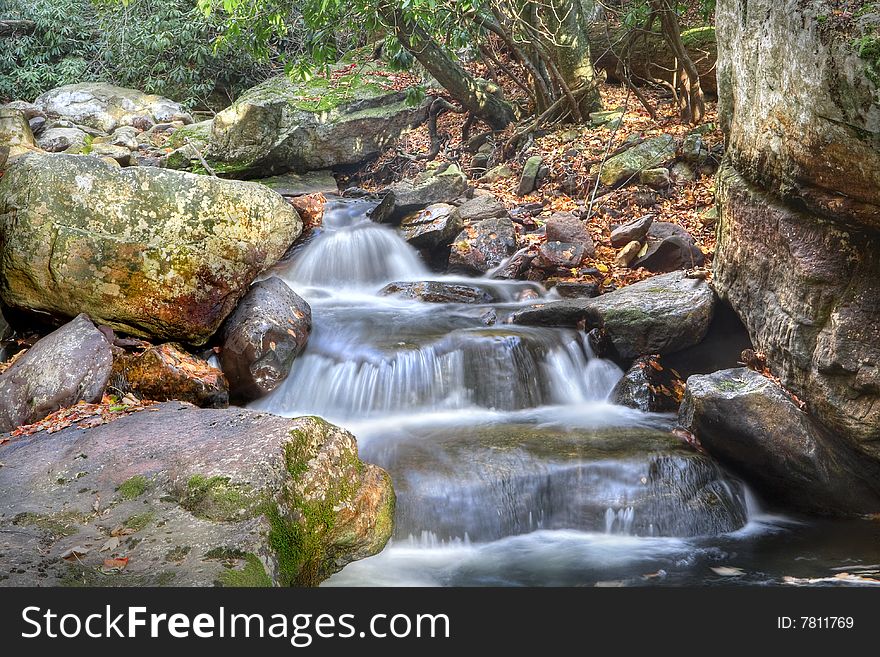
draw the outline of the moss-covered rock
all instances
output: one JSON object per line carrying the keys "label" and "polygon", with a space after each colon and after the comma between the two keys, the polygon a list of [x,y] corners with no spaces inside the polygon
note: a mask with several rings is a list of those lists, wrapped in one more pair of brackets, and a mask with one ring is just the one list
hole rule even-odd
{"label": "moss-covered rock", "polygon": [[405,131],[426,120],[427,106],[411,107],[406,103],[406,94],[389,87],[387,74],[376,63],[337,68],[329,78],[321,76],[298,83],[283,75],[270,79],[246,92],[231,106],[215,116],[207,156],[213,163],[233,165],[239,174],[253,175],[279,173],[290,170],[301,172],[357,163],[376,155],[389,146]]}
{"label": "moss-covered rock", "polygon": [[95,320],[134,335],[202,344],[213,334],[258,274],[277,261],[301,233],[301,222],[295,210],[276,193],[261,185],[146,167],[113,168],[95,157],[30,153],[15,159],[0,182],[0,298],[10,307],[71,317],[85,311]]}
{"label": "moss-covered rock", "polygon": [[617,155],[610,158],[605,162],[600,175],[601,184],[615,186],[637,181],[640,173],[645,170],[654,170],[675,158],[677,146],[674,138],[670,135],[662,135],[647,140]]}
{"label": "moss-covered rock", "polygon": [[[91,429],[72,427],[51,434],[39,433],[0,447],[0,491],[0,530],[6,538],[0,556],[0,573],[7,574],[6,585],[189,586],[215,584],[225,586],[313,585],[350,562],[379,552],[391,536],[395,497],[387,472],[360,461],[353,435],[316,417],[291,419],[239,409],[207,410],[171,401]],[[103,559],[113,556],[130,557],[122,573],[102,574]],[[87,551],[72,565],[60,557],[73,546]]]}

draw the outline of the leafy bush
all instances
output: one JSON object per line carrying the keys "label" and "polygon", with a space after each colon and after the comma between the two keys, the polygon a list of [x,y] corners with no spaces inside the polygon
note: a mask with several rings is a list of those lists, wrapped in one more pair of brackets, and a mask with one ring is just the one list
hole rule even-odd
{"label": "leafy bush", "polygon": [[32,99],[44,91],[64,84],[92,80],[102,80],[170,97],[190,107],[223,107],[240,91],[263,79],[277,68],[272,59],[259,62],[244,50],[220,49],[215,52],[214,43],[219,31],[217,21],[197,9],[194,0],[130,0],[124,3],[113,0],[6,0],[2,17],[29,20],[37,24],[34,34],[4,39],[0,53],[0,97]]}

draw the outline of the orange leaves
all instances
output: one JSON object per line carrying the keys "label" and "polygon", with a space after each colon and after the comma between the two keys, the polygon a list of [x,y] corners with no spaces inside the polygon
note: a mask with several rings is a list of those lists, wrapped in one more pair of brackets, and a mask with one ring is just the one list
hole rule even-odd
{"label": "orange leaves", "polygon": [[92,404],[81,401],[74,406],[56,411],[38,422],[17,428],[9,434],[13,437],[28,436],[41,431],[53,433],[75,425],[79,428],[88,428],[108,423],[114,420],[134,412],[142,411],[156,402],[137,400],[129,395],[120,400],[115,397],[105,394],[100,404]]}

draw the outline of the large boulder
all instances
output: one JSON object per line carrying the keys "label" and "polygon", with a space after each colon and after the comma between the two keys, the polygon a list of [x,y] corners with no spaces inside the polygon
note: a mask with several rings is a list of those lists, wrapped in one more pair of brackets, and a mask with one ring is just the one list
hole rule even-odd
{"label": "large boulder", "polygon": [[670,135],[661,135],[647,140],[629,148],[623,152],[608,159],[603,165],[600,176],[600,182],[605,185],[614,186],[621,185],[636,181],[643,170],[656,168],[676,157],[677,145],[674,137]]}
{"label": "large boulder", "polygon": [[243,93],[233,105],[216,115],[213,121],[212,134],[205,155],[215,163],[217,170],[252,175],[290,171],[300,172],[355,164],[377,155],[393,144],[402,133],[427,119],[427,104],[412,108],[406,101],[406,92],[389,88],[387,74],[374,64],[353,68],[336,68],[330,77],[318,76],[307,82],[295,83],[285,75],[272,78]]}
{"label": "large boulder", "polygon": [[[31,129],[25,116],[21,111],[14,109],[8,109],[0,108],[0,146],[10,149],[6,152],[6,156],[19,154],[27,151],[36,149],[36,144]],[[0,162],[1,167],[4,162]]]}
{"label": "large boulder", "polygon": [[111,373],[113,361],[110,345],[102,332],[98,330],[86,315],[79,315],[70,322],[40,340],[0,376],[0,433],[10,431],[18,426],[37,422],[58,409],[74,405],[80,401],[92,403],[100,400]]}
{"label": "large boulder", "polygon": [[689,278],[683,271],[656,276],[591,299],[572,299],[534,305],[512,314],[512,322],[520,324],[573,327],[583,323],[590,328],[604,328],[619,356],[625,359],[647,354],[669,354],[698,344],[707,333],[712,317],[716,298],[706,281],[700,278]]}
{"label": "large boulder", "polygon": [[516,235],[513,223],[507,216],[485,220],[466,226],[453,242],[449,260],[450,270],[470,274],[482,274],[501,265],[516,249]]}
{"label": "large boulder", "polygon": [[312,326],[310,305],[301,298],[280,278],[272,277],[254,284],[225,323],[220,333],[221,348],[220,359],[223,370],[228,378],[233,401],[242,402],[252,401],[274,390],[288,375],[295,359],[305,348]]}
{"label": "large boulder", "polygon": [[143,129],[161,122],[180,121],[192,124],[192,118],[179,104],[161,96],[146,94],[136,90],[119,87],[101,82],[86,82],[67,85],[46,92],[35,99],[34,104],[47,115],[62,118],[109,133],[123,125],[134,125]]}
{"label": "large boulder", "polygon": [[172,400],[188,402],[200,407],[221,408],[228,406],[229,398],[228,384],[222,372],[204,360],[188,353],[174,343],[166,343],[135,352],[128,352],[119,348],[115,348],[111,385],[114,392],[132,393],[141,399],[156,401],[167,401]]}
{"label": "large boulder", "polygon": [[680,423],[695,435],[705,449],[756,487],[770,503],[803,511],[838,514],[872,514],[880,512],[880,464],[860,457],[854,449],[842,443],[793,402],[777,383],[753,370],[741,368],[721,371],[709,375],[688,377],[684,402],[680,410]]}
{"label": "large boulder", "polygon": [[86,311],[93,319],[133,335],[200,344],[205,342],[234,308],[255,277],[281,257],[301,233],[301,222],[295,210],[277,194],[262,185],[147,167],[120,169],[88,156],[35,154],[18,157],[0,180],[0,298],[10,307],[70,317]]}
{"label": "large boulder", "polygon": [[47,435],[44,431],[0,447],[0,491],[0,570],[4,585],[179,586],[313,586],[351,561],[379,553],[391,535],[395,498],[389,476],[378,467],[360,461],[353,435],[318,418],[289,419],[240,409],[206,410],[170,401],[91,429],[69,428]]}
{"label": "large boulder", "polygon": [[853,46],[855,36],[865,43],[877,43],[858,19],[820,22],[816,16],[835,15],[836,3],[827,1],[757,0],[747,3],[719,0],[717,18],[719,49],[719,113],[729,145],[717,184],[718,221],[714,281],[719,295],[730,302],[745,324],[756,347],[765,353],[771,369],[842,442],[855,446],[871,459],[880,460],[880,282],[880,113],[877,62],[870,59],[870,48]]}

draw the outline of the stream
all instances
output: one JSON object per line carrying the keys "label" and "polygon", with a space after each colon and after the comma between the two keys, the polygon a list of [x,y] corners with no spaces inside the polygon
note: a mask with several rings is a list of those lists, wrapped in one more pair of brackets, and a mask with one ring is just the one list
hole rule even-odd
{"label": "stream", "polygon": [[[622,372],[614,363],[595,357],[583,333],[574,330],[520,326],[504,322],[513,310],[553,296],[536,283],[455,277],[430,272],[416,250],[389,228],[366,219],[370,201],[333,199],[326,206],[322,229],[271,273],[281,277],[312,306],[313,330],[306,351],[297,359],[285,383],[251,407],[286,416],[319,415],[354,432],[362,458],[390,471],[398,498],[394,536],[382,554],[348,565],[324,586],[507,586],[776,584],[788,576],[810,578],[871,571],[880,560],[880,523],[805,520],[766,513],[744,484],[670,434],[675,416],[644,413],[607,401]],[[495,299],[491,304],[429,303],[378,293],[390,281],[429,281],[480,286]]]}

